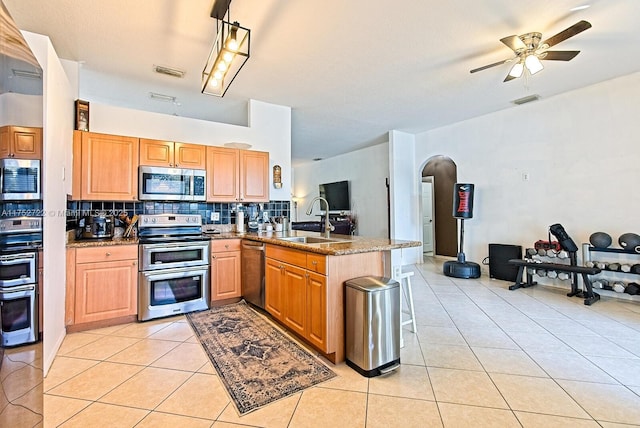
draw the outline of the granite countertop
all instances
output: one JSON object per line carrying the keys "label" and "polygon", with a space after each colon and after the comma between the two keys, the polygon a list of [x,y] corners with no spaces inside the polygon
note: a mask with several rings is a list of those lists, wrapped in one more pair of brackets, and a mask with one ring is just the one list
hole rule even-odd
{"label": "granite countertop", "polygon": [[138,245],[138,238],[117,238],[113,239],[105,238],[103,239],[95,239],[73,240],[68,240],[66,247],[69,248],[76,248],[93,247],[102,246],[125,245]]}
{"label": "granite countertop", "polygon": [[263,242],[325,255],[344,255],[369,252],[385,251],[389,250],[421,246],[423,244],[418,241],[409,241],[345,235],[331,234],[330,238],[339,242],[315,243],[307,243],[283,240],[282,238],[299,237],[311,237],[322,238],[325,236],[318,232],[312,232],[293,230],[286,232],[265,232],[257,233],[253,232],[244,234],[242,237],[250,240]]}
{"label": "granite countertop", "polygon": [[[324,238],[323,233],[293,230],[286,232],[255,232],[239,233],[233,232],[207,233],[206,236],[213,240],[222,239],[247,239],[325,255],[342,255],[389,250],[421,246],[421,241],[410,241],[332,234],[330,238],[337,242],[307,243],[283,240],[283,238],[300,237]],[[139,241],[137,238],[117,238],[113,239],[100,239],[68,240],[66,248],[75,248],[120,245],[137,245]]]}

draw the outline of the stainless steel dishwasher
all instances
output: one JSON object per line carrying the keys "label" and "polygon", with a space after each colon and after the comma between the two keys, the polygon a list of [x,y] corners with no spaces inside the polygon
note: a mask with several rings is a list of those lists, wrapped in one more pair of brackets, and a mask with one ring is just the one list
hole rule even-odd
{"label": "stainless steel dishwasher", "polygon": [[242,258],[242,293],[245,300],[250,303],[264,310],[265,302],[265,244],[259,242],[243,239],[241,252]]}

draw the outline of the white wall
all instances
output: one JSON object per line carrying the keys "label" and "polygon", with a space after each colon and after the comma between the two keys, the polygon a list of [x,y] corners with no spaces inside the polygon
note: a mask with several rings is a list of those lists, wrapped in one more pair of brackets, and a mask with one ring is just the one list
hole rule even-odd
{"label": "white wall", "polygon": [[89,128],[93,132],[176,141],[216,146],[221,146],[229,142],[239,142],[251,144],[251,150],[266,151],[270,153],[270,171],[276,163],[282,167],[282,188],[276,190],[273,186],[273,178],[270,172],[270,200],[290,201],[291,192],[291,108],[250,99],[248,115],[249,119],[247,127],[137,110],[96,103],[86,98],[81,93],[80,97],[90,102],[90,113]]}
{"label": "white wall", "polygon": [[[414,164],[415,156],[415,135],[394,130],[389,132],[389,157],[392,161],[389,166],[390,182],[391,214],[391,235],[392,239],[422,241],[422,222],[420,212],[421,193]],[[395,259],[392,261],[394,266],[418,263],[422,263],[422,246],[401,249],[401,262]]]}
{"label": "white wall", "polygon": [[43,171],[42,175],[43,209],[44,284],[42,285],[43,311],[43,370],[46,375],[66,333],[64,324],[65,308],[65,245],[66,209],[65,178],[70,178],[70,167],[65,163],[70,157],[73,125],[74,121],[73,108],[73,96],[66,76],[60,62],[48,37],[23,31],[25,38],[43,70],[43,106],[40,111],[43,111]]}
{"label": "white wall", "polygon": [[34,127],[43,127],[43,97],[41,96],[12,93],[4,93],[0,95],[0,126],[11,125]]}
{"label": "white wall", "polygon": [[350,182],[351,213],[356,216],[357,226],[356,234],[362,236],[387,238],[388,232],[387,196],[385,183],[388,176],[389,155],[387,142],[378,145],[320,161],[300,165],[295,168],[294,195],[297,201],[297,218],[293,215],[295,221],[317,221],[320,209],[316,202],[311,216],[305,215],[310,202],[314,197],[319,196],[319,184],[324,183],[346,180]]}
{"label": "white wall", "polygon": [[[457,164],[458,182],[475,183],[474,218],[465,223],[465,250],[468,259],[478,262],[488,255],[488,243],[518,244],[528,248],[538,239],[546,239],[549,224],[561,223],[576,243],[587,242],[591,232],[602,231],[609,233],[617,247],[617,238],[624,232],[640,233],[637,215],[640,209],[637,187],[640,182],[640,146],[638,142],[638,118],[640,114],[640,72],[550,98],[473,119],[417,135],[414,165],[418,175],[427,159],[434,155],[447,155]],[[528,181],[523,181],[523,174],[528,174]]]}

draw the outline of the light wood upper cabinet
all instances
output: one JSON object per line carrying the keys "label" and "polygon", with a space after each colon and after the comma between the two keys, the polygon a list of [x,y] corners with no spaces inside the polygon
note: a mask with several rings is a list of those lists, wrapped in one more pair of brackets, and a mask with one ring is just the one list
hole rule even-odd
{"label": "light wood upper cabinet", "polygon": [[237,202],[239,197],[239,150],[220,147],[210,146],[206,148],[207,197],[207,201],[224,202]]}
{"label": "light wood upper cabinet", "polygon": [[0,158],[33,159],[42,159],[42,128],[11,126],[4,126],[0,128]]}
{"label": "light wood upper cabinet", "polygon": [[178,168],[205,169],[206,165],[206,147],[202,145],[147,139],[140,139],[139,165]]}
{"label": "light wood upper cabinet", "polygon": [[269,153],[256,151],[240,150],[240,200],[254,202],[269,202]]}
{"label": "light wood upper cabinet", "polygon": [[264,152],[208,146],[206,155],[207,171],[207,201],[224,202],[269,202],[269,177],[268,173],[269,163],[269,152]]}
{"label": "light wood upper cabinet", "polygon": [[139,138],[94,133],[74,130],[72,200],[101,200],[120,201],[137,200],[138,186],[138,164]]}

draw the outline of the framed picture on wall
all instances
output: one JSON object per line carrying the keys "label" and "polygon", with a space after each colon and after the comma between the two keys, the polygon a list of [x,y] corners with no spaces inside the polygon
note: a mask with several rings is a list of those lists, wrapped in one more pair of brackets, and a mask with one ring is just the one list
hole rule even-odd
{"label": "framed picture on wall", "polygon": [[75,102],[75,113],[76,111],[75,120],[75,129],[82,131],[89,131],[89,101],[77,100]]}

